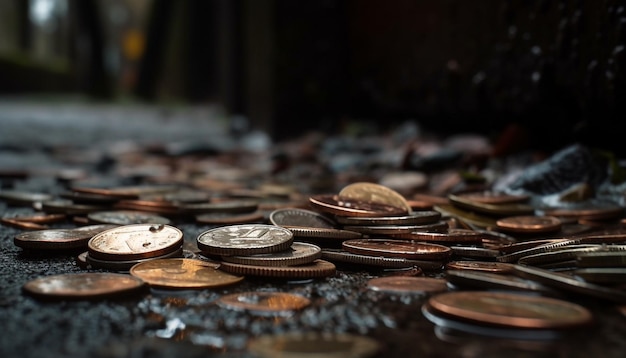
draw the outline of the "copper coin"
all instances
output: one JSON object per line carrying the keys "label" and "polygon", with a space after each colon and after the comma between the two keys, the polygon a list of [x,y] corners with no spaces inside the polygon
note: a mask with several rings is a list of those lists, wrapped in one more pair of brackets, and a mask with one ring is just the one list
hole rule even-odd
{"label": "copper coin", "polygon": [[42,298],[69,299],[81,299],[102,298],[125,294],[138,291],[144,287],[143,281],[129,275],[110,273],[79,273],[77,274],[65,274],[41,277],[28,282],[23,286],[23,290],[32,295]]}
{"label": "copper coin", "polygon": [[619,284],[626,283],[626,268],[614,267],[606,267],[602,268],[587,268],[577,269],[574,271],[574,275],[581,278],[587,282],[602,284]]}
{"label": "copper coin", "polygon": [[232,225],[252,223],[262,223],[265,219],[265,215],[259,211],[255,211],[250,213],[210,213],[197,215],[195,218],[197,222],[202,224],[221,225]]}
{"label": "copper coin", "polygon": [[180,215],[181,211],[178,205],[173,203],[168,202],[159,200],[121,200],[112,207],[117,210],[128,210],[146,212],[164,215]]}
{"label": "copper coin", "polygon": [[512,232],[523,233],[546,233],[558,231],[561,229],[561,222],[558,218],[550,216],[513,216],[497,220],[496,224],[498,228]]}
{"label": "copper coin", "polygon": [[350,225],[344,226],[344,229],[361,233],[367,235],[387,235],[401,238],[408,237],[409,239],[412,237],[411,233],[416,232],[443,232],[448,230],[448,224],[441,220],[440,222],[423,225],[406,225],[366,226],[362,225],[358,226],[354,225]]}
{"label": "copper coin", "polygon": [[345,333],[320,333],[311,332],[307,333],[288,333],[275,335],[268,335],[257,337],[252,339],[248,346],[249,351],[256,356],[267,358],[281,357],[286,358],[366,358],[375,356],[381,350],[381,345],[376,341],[368,337]]}
{"label": "copper coin", "polygon": [[115,211],[106,211],[90,212],[87,216],[90,221],[95,223],[112,224],[120,225],[141,224],[169,224],[170,220],[164,217],[158,215],[136,211],[124,210],[117,210]]}
{"label": "copper coin", "polygon": [[362,225],[375,226],[382,225],[380,226],[391,225],[424,225],[438,222],[441,217],[441,213],[430,210],[428,211],[419,211],[413,212],[407,215],[386,217],[360,217],[340,216],[336,218],[338,222],[343,225]]}
{"label": "copper coin", "polygon": [[410,213],[412,210],[404,197],[394,190],[379,184],[364,182],[358,182],[345,186],[338,194],[339,197],[343,199],[349,199],[367,202],[387,205],[403,209],[405,212]]}
{"label": "copper coin", "polygon": [[445,269],[479,271],[493,273],[509,273],[514,271],[514,267],[512,264],[496,262],[474,261],[453,261],[449,262],[445,265]]}
{"label": "copper coin", "polygon": [[489,204],[503,204],[518,203],[528,201],[529,197],[528,195],[516,195],[508,194],[500,192],[486,191],[480,192],[472,192],[457,194],[457,196],[476,202],[480,203]]}
{"label": "copper coin", "polygon": [[319,278],[333,276],[336,271],[335,265],[330,262],[319,259],[310,263],[296,266],[274,266],[248,265],[225,262],[221,262],[220,269],[227,272],[238,275],[243,275],[267,277],[290,279],[300,279]]}
{"label": "copper coin", "polygon": [[24,230],[44,230],[49,228],[48,226],[36,223],[24,221],[17,220],[10,218],[0,218],[0,224],[7,226],[13,227]]}
{"label": "copper coin", "polygon": [[135,186],[109,187],[97,187],[79,186],[71,187],[72,191],[83,193],[90,193],[103,195],[123,199],[135,199],[145,195],[162,194],[170,192],[174,192],[179,189],[175,186],[167,185],[139,185]]}
{"label": "copper coin", "polygon": [[158,259],[136,264],[130,270],[130,274],[140,279],[154,287],[181,289],[199,289],[219,287],[233,284],[241,281],[245,278],[241,276],[235,276],[218,270],[215,266],[204,261],[184,258],[174,258],[172,259]]}
{"label": "copper coin", "polygon": [[295,311],[300,310],[310,305],[310,300],[302,296],[288,293],[278,292],[270,292],[258,291],[256,292],[248,292],[231,294],[220,297],[217,301],[218,305],[225,308],[241,311],[245,311],[256,314],[267,315],[287,315],[291,314]]}
{"label": "copper coin", "polygon": [[421,277],[391,276],[371,279],[367,283],[368,288],[375,291],[391,292],[396,293],[428,293],[443,292],[448,290],[447,284],[447,280],[438,278]]}
{"label": "copper coin", "polygon": [[67,250],[87,247],[88,242],[95,234],[83,231],[78,231],[74,229],[47,229],[21,233],[14,237],[14,244],[25,249],[46,250]]}
{"label": "copper coin", "polygon": [[246,256],[223,256],[222,259],[227,262],[236,263],[246,265],[271,266],[291,266],[307,264],[321,258],[321,250],[318,246],[311,244],[298,242],[294,242],[288,250],[269,254],[262,254]]}
{"label": "copper coin", "polygon": [[574,327],[591,323],[593,317],[590,311],[583,307],[566,301],[551,298],[518,294],[474,291],[466,291],[462,292],[448,292],[431,297],[428,302],[432,309],[447,315],[461,319],[480,323],[506,327],[536,329],[554,329]]}
{"label": "copper coin", "polygon": [[216,228],[201,233],[197,238],[197,244],[199,249],[207,253],[215,255],[244,255],[263,254],[277,252],[285,250],[289,248],[293,241],[293,234],[288,230],[284,228],[272,225],[252,224],[244,224],[240,225],[234,225]]}
{"label": "copper coin", "polygon": [[372,239],[361,239],[359,240],[350,240],[342,242],[342,246],[345,251],[357,254],[390,257],[396,257],[421,260],[444,260],[450,257],[451,253],[451,248],[441,245],[402,240]]}
{"label": "copper coin", "polygon": [[367,216],[371,217],[390,216],[397,216],[406,215],[407,211],[404,209],[384,204],[376,203],[344,198],[342,198],[337,195],[316,195],[309,198],[309,201],[311,205],[321,211],[339,216]]}
{"label": "copper coin", "polygon": [[482,243],[482,240],[485,235],[481,233],[472,230],[460,229],[450,229],[445,232],[413,232],[406,234],[392,235],[392,236],[405,239],[424,241],[432,242],[447,243]]}
{"label": "copper coin", "polygon": [[321,228],[332,229],[336,227],[335,223],[330,219],[316,212],[308,210],[296,208],[284,208],[282,209],[278,209],[271,212],[269,218],[270,222],[275,225],[284,227],[289,226],[315,228]]}
{"label": "copper coin", "polygon": [[408,268],[416,266],[425,271],[436,271],[441,269],[443,264],[441,261],[427,260],[414,260],[402,258],[398,258],[364,255],[356,254],[340,250],[324,249],[322,251],[322,257],[326,260],[333,262],[345,263],[358,265],[379,267],[386,268]]}
{"label": "copper coin", "polygon": [[183,233],[177,228],[169,225],[155,224],[136,224],[121,226],[101,232],[88,241],[89,255],[96,259],[118,261],[124,261],[147,258],[151,258],[167,254],[177,250],[182,246],[183,240]]}

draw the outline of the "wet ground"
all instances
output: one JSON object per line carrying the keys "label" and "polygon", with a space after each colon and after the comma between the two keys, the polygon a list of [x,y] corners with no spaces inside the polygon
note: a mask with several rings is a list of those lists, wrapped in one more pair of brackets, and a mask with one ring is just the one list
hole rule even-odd
{"label": "wet ground", "polygon": [[[593,311],[595,320],[592,326],[534,339],[498,338],[484,334],[479,327],[466,330],[434,325],[421,312],[428,295],[394,294],[367,290],[367,279],[390,274],[386,272],[339,265],[337,274],[330,278],[294,282],[250,277],[242,283],[225,288],[194,291],[152,290],[133,296],[93,301],[41,301],[24,294],[21,289],[25,282],[41,276],[85,271],[75,263],[76,252],[26,252],[13,244],[13,237],[23,230],[0,225],[0,356],[5,357],[203,357],[215,355],[235,357],[253,356],[246,348],[250,339],[265,334],[279,335],[288,332],[344,332],[371,337],[381,344],[380,357],[523,357],[532,356],[587,357],[592,356],[621,357],[626,349],[626,318],[617,305],[609,302],[570,295],[567,300],[581,304]],[[226,151],[244,140],[247,148],[257,152],[267,150],[270,140],[258,133],[235,140],[223,115],[209,108],[148,108],[130,107],[114,108],[86,105],[36,105],[10,102],[0,104],[0,163],[3,171],[22,170],[34,173],[23,179],[3,180],[4,188],[59,193],[65,183],[43,172],[68,166],[67,155],[59,155],[65,147],[74,157],[73,167],[99,173],[109,182],[126,183],[139,181],[139,173],[121,179],[119,168],[110,163],[113,153],[121,153],[134,145],[163,144],[172,151],[194,147],[203,151]],[[215,303],[224,294],[254,290],[288,292],[303,295],[312,301],[311,307],[283,316],[266,316],[224,309]],[[184,231],[185,247],[194,247],[198,234],[212,227],[182,220],[172,223]],[[4,215],[32,210],[1,203],[0,210]],[[54,225],[61,227],[73,226],[67,222]],[[346,161],[333,161],[337,167]]]}

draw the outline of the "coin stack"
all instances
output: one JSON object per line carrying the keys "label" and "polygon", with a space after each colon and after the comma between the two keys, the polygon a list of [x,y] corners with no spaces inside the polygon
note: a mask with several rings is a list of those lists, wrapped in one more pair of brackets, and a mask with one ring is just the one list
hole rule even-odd
{"label": "coin stack", "polygon": [[335,272],[335,267],[332,263],[319,259],[321,255],[320,248],[312,244],[293,242],[293,235],[291,231],[275,225],[249,224],[241,224],[220,227],[203,232],[197,238],[197,245],[204,255],[211,257],[219,256],[221,260],[220,269],[226,272],[239,275],[268,277],[292,279],[305,279],[332,276]]}
{"label": "coin stack", "polygon": [[120,226],[102,232],[92,237],[88,242],[88,250],[82,257],[86,263],[96,268],[118,271],[129,271],[133,265],[150,260],[162,258],[182,257],[183,233],[178,228],[163,224],[134,224]]}

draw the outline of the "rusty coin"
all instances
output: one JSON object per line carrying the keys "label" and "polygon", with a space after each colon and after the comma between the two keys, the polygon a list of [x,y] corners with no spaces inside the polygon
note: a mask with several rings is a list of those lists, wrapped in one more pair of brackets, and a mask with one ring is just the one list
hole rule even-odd
{"label": "rusty coin", "polygon": [[561,222],[558,218],[550,216],[513,216],[497,220],[496,224],[498,228],[508,231],[520,233],[546,233],[558,231],[561,229]]}
{"label": "rusty coin", "polygon": [[151,286],[155,287],[179,289],[199,289],[219,287],[229,285],[240,282],[244,279],[242,276],[235,276],[216,269],[216,266],[200,260],[181,258],[174,258],[172,259],[161,259],[151,260],[134,265],[130,270],[130,274],[142,280]]}
{"label": "rusty coin", "polygon": [[358,182],[345,186],[338,194],[339,197],[343,199],[350,199],[373,203],[383,204],[403,209],[405,212],[410,213],[412,209],[403,196],[394,190],[379,184],[364,182]]}
{"label": "rusty coin", "polygon": [[377,291],[399,293],[428,293],[443,292],[448,290],[447,284],[447,280],[438,278],[422,277],[390,276],[371,279],[367,282],[367,287],[372,290]]}
{"label": "rusty coin", "polygon": [[199,249],[209,254],[218,255],[243,255],[264,254],[283,251],[289,248],[293,242],[293,234],[288,230],[279,226],[256,224],[244,224],[240,225],[234,225],[216,228],[201,233],[197,238],[197,244]]}
{"label": "rusty coin", "polygon": [[310,300],[302,296],[288,293],[278,292],[272,292],[259,291],[255,292],[248,292],[231,294],[223,296],[216,301],[218,305],[225,308],[241,311],[245,311],[256,314],[265,315],[290,315],[295,311],[300,310],[310,305]]}
{"label": "rusty coin", "polygon": [[76,274],[65,274],[41,277],[28,282],[23,286],[23,290],[31,295],[43,298],[68,299],[87,299],[108,297],[120,295],[138,291],[144,287],[144,282],[137,278],[125,274],[107,273],[80,273]]}
{"label": "rusty coin", "polygon": [[161,256],[175,251],[181,248],[183,241],[183,233],[177,228],[169,225],[155,224],[135,224],[121,226],[101,232],[88,241],[89,256],[95,259],[118,261],[126,261]]}
{"label": "rusty coin", "polygon": [[243,275],[278,278],[291,279],[302,279],[319,278],[333,276],[336,271],[335,265],[325,260],[318,259],[310,263],[296,266],[272,266],[250,265],[239,264],[227,262],[222,262],[220,266],[221,270],[238,275]]}
{"label": "rusty coin", "polygon": [[420,260],[444,260],[450,257],[451,253],[451,249],[445,246],[434,244],[402,240],[372,239],[360,239],[358,240],[350,240],[342,242],[342,246],[345,251],[357,254],[390,257],[396,257]]}
{"label": "rusty coin", "polygon": [[574,327],[591,323],[593,317],[590,311],[583,307],[566,301],[551,298],[518,294],[473,291],[465,292],[448,292],[431,297],[428,302],[432,309],[450,316],[479,323],[508,327],[535,329],[554,329]]}
{"label": "rusty coin", "polygon": [[367,216],[371,217],[390,216],[397,216],[406,215],[407,211],[404,209],[389,205],[358,200],[346,198],[342,198],[337,195],[316,195],[309,198],[309,201],[311,205],[321,211],[339,216]]}

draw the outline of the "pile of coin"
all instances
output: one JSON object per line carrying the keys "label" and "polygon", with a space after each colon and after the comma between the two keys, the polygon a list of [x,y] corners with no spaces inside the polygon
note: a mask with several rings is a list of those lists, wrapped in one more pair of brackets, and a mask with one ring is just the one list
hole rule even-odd
{"label": "pile of coin", "polygon": [[197,238],[198,247],[204,255],[211,257],[218,256],[221,260],[220,269],[226,272],[241,275],[258,276],[295,279],[305,279],[332,276],[335,272],[335,266],[331,263],[320,259],[321,251],[319,247],[311,244],[294,242],[292,232],[284,228],[273,225],[251,224],[241,224],[219,227],[203,232]]}

